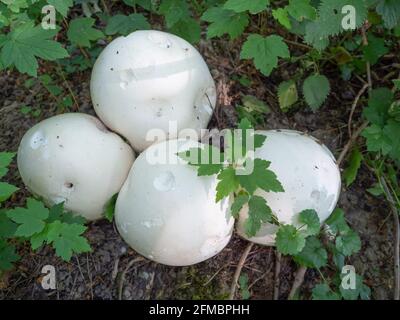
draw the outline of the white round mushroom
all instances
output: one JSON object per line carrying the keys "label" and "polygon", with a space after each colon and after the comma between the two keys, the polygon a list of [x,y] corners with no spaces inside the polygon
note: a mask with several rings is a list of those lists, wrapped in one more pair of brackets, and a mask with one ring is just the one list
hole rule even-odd
{"label": "white round mushroom", "polygon": [[[102,51],[93,68],[90,86],[92,100],[96,113],[106,125],[126,138],[135,150],[142,151],[154,142],[152,137],[145,137],[151,129],[159,129],[166,133],[164,137],[157,137],[158,141],[177,138],[179,131],[188,128],[195,129],[200,139],[201,129],[207,128],[216,100],[216,94],[215,85],[205,61],[194,47],[185,40],[174,35],[159,31],[152,30],[136,31],[125,37],[119,37],[114,40]],[[170,121],[176,121],[176,128],[173,122],[170,126]]]}
{"label": "white round mushroom", "polygon": [[[232,233],[234,221],[230,214],[229,207],[229,198],[216,203],[216,189],[217,180],[215,176],[204,176],[198,177],[196,168],[188,165],[176,156],[176,152],[182,152],[192,147],[197,147],[203,145],[193,141],[180,139],[166,141],[154,144],[140,154],[132,167],[127,180],[121,190],[116,203],[115,216],[116,225],[123,239],[135,250],[144,256],[159,263],[174,266],[185,266],[201,262],[219,253],[228,243]],[[155,164],[154,158],[161,159]]]}
{"label": "white round mushroom", "polygon": [[[334,209],[339,197],[341,185],[340,172],[334,157],[327,147],[314,138],[301,132],[290,130],[270,130],[256,132],[268,136],[263,146],[255,151],[255,157],[263,159],[271,162],[270,168],[277,176],[285,191],[277,193],[257,190],[256,194],[264,197],[279,221],[286,224],[292,224],[299,227],[298,214],[305,209],[314,209],[318,215],[321,223],[327,219]],[[237,225],[237,230],[239,235],[255,243],[267,245],[274,245],[277,226],[266,222],[254,237],[248,239],[245,233],[244,222],[248,216],[248,207],[244,206],[240,213]]]}
{"label": "white round mushroom", "polygon": [[134,159],[134,153],[130,146],[126,143],[116,134],[110,131],[96,118],[87,114],[75,113],[68,113],[49,118],[35,125],[23,137],[18,150],[18,168],[23,181],[27,187],[32,193],[41,197],[50,206],[64,201],[64,208],[82,216],[89,220],[101,218],[105,206],[112,196],[119,191],[127,176]]}

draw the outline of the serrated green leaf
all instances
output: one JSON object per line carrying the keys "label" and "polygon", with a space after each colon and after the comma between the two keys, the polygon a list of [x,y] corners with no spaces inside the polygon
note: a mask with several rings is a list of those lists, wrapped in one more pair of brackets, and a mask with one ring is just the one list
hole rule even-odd
{"label": "serrated green leaf", "polygon": [[15,246],[8,243],[7,241],[0,239],[0,270],[7,271],[12,269],[13,268],[13,264],[20,259],[20,257],[16,252]]}
{"label": "serrated green leaf", "polygon": [[11,238],[13,237],[17,228],[17,226],[6,214],[6,210],[0,210],[0,239],[4,239]]}
{"label": "serrated green leaf", "polygon": [[15,236],[20,237],[29,237],[35,234],[40,232],[44,229],[45,225],[45,221],[49,215],[49,210],[44,207],[43,203],[32,198],[27,198],[27,208],[16,208],[12,209],[7,212],[7,216],[13,221],[19,225],[15,233]]}
{"label": "serrated green leaf", "polygon": [[394,160],[399,161],[400,159],[400,138],[399,140],[400,134],[400,122],[393,120],[389,120],[387,124],[383,129],[383,133],[387,138],[390,142],[390,147],[389,156]]}
{"label": "serrated green leaf", "polygon": [[322,245],[319,239],[313,236],[307,238],[305,245],[301,252],[293,257],[296,262],[301,265],[310,268],[320,268],[326,265],[328,260],[328,256],[327,252]]}
{"label": "serrated green leaf", "polygon": [[265,38],[258,34],[250,34],[247,39],[243,45],[240,55],[241,59],[252,59],[254,62],[256,68],[262,72],[265,76],[269,76],[272,71],[277,65],[279,57],[284,58],[290,58],[290,53],[288,47],[281,37],[276,35],[271,35]]}
{"label": "serrated green leaf", "polygon": [[183,38],[189,42],[193,44],[198,43],[201,37],[201,29],[200,25],[195,19],[191,18],[187,18],[183,20],[181,20],[176,23],[170,28],[169,29],[170,32],[179,36]]}
{"label": "serrated green leaf", "polygon": [[371,91],[369,97],[368,106],[364,108],[363,112],[363,116],[373,124],[381,126],[385,124],[388,119],[388,112],[394,98],[393,92],[387,88],[378,88]]}
{"label": "serrated green leaf", "polygon": [[242,194],[235,197],[234,201],[231,206],[231,214],[234,218],[238,218],[239,217],[239,213],[240,211],[243,207],[249,200],[249,196],[244,194]]}
{"label": "serrated green leaf", "polygon": [[12,194],[18,190],[20,189],[18,188],[13,185],[3,182],[0,181],[0,203],[8,199]]}
{"label": "serrated green leaf", "polygon": [[118,14],[113,16],[108,20],[105,32],[108,35],[120,34],[125,36],[136,30],[145,30],[150,29],[150,25],[147,20],[143,14],[133,13],[135,14],[127,15]]}
{"label": "serrated green leaf", "polygon": [[330,229],[334,234],[346,232],[350,230],[350,229],[344,217],[344,212],[341,208],[337,208],[332,212],[331,216],[324,222],[329,226]]}
{"label": "serrated green leaf", "polygon": [[8,167],[12,161],[15,156],[15,153],[9,152],[0,152],[0,178],[2,178],[8,171]]}
{"label": "serrated green leaf", "polygon": [[303,94],[305,99],[307,103],[314,112],[323,104],[327,97],[330,91],[330,86],[329,81],[324,75],[320,75],[311,75],[304,81],[303,86]]}
{"label": "serrated green leaf", "polygon": [[373,124],[363,130],[361,134],[361,136],[365,137],[366,138],[367,146],[367,150],[371,152],[376,152],[380,151],[383,155],[387,155],[391,150],[392,148],[391,144],[391,140],[384,134],[383,130],[380,126]]}
{"label": "serrated green leaf", "polygon": [[351,153],[349,158],[348,165],[346,168],[343,173],[343,177],[345,181],[347,187],[351,185],[354,181],[356,178],[359,168],[360,168],[363,157],[361,153],[358,149],[359,148],[355,148]]}
{"label": "serrated green leaf", "polygon": [[68,38],[71,43],[77,46],[86,47],[91,47],[91,41],[95,41],[104,37],[104,34],[100,30],[93,28],[94,22],[95,24],[95,19],[91,18],[76,18],[72,20],[71,19],[67,33]]}
{"label": "serrated green leaf", "polygon": [[50,39],[56,34],[57,30],[45,30],[40,26],[34,26],[32,21],[19,26],[13,30],[7,35],[7,39],[4,43],[1,50],[1,59],[5,67],[8,67],[14,64],[19,72],[28,74],[35,77],[37,76],[37,70],[38,66],[37,57],[51,61],[67,57],[68,53],[59,43]]}
{"label": "serrated green leaf", "polygon": [[163,15],[164,15],[167,27],[169,28],[171,27],[179,21],[181,20],[185,20],[186,18],[190,17],[190,14],[188,5],[186,1],[178,0],[162,0],[162,1],[159,7],[158,12]]}
{"label": "serrated green leaf", "polygon": [[237,0],[229,0],[224,4],[224,8],[227,9],[234,11],[238,13],[248,11],[252,14],[256,14],[266,9],[269,4],[269,0],[253,0],[249,1]]}
{"label": "serrated green leaf", "polygon": [[384,22],[384,24],[386,28],[391,29],[395,27],[396,25],[400,24],[400,2],[397,0],[379,0],[377,4],[376,9],[377,13],[381,15]]}
{"label": "serrated green leaf", "polygon": [[271,222],[272,220],[272,209],[268,206],[266,201],[263,197],[259,196],[254,196],[254,195],[249,198],[248,205],[249,208],[248,213],[248,217],[244,224],[245,232],[248,237],[252,237],[256,235],[256,233],[260,230],[262,223]]}
{"label": "serrated green leaf", "polygon": [[72,254],[76,253],[77,254],[85,252],[90,252],[91,250],[90,246],[86,239],[81,235],[86,231],[86,227],[81,225],[75,224],[71,224],[63,223],[59,221],[55,221],[48,226],[47,242],[55,248],[57,256],[61,257],[65,261],[70,261]]}
{"label": "serrated green leaf", "polygon": [[314,20],[316,17],[316,9],[311,5],[310,4],[310,0],[289,0],[289,5],[288,3],[287,9],[290,15],[295,19],[300,22],[304,20],[305,19]]}
{"label": "serrated green leaf", "polygon": [[235,169],[231,167],[229,167],[222,170],[217,177],[219,181],[216,188],[217,192],[216,197],[216,202],[217,202],[224,198],[228,196],[238,188],[239,184],[237,177],[235,174]]}
{"label": "serrated green leaf", "polygon": [[287,81],[285,81],[281,82],[278,88],[278,96],[280,108],[285,112],[289,110],[291,106],[297,102],[298,98],[298,94],[296,85],[295,81],[291,80]]}
{"label": "serrated green leaf", "polygon": [[285,255],[295,255],[301,252],[305,245],[305,235],[297,230],[294,226],[290,225],[281,225],[278,230],[276,236],[276,244],[278,251]]}
{"label": "serrated green leaf", "polygon": [[306,236],[315,235],[319,233],[320,229],[320,222],[319,217],[316,211],[312,209],[308,209],[301,211],[299,214],[299,220],[300,224],[305,225],[305,230],[301,229],[301,231],[305,233]]}
{"label": "serrated green leaf", "polygon": [[312,299],[315,300],[340,300],[340,295],[336,292],[332,291],[327,284],[323,283],[324,284],[318,284],[313,288],[312,293]]}
{"label": "serrated green leaf", "polygon": [[205,145],[204,148],[192,148],[186,151],[180,153],[177,155],[183,159],[183,160],[188,161],[188,165],[197,166],[198,172],[198,176],[206,176],[216,174],[220,172],[223,167],[222,164],[223,157],[219,149],[214,146],[210,145]]}
{"label": "serrated green leaf", "polygon": [[249,16],[245,13],[236,13],[232,10],[228,10],[218,7],[211,7],[205,11],[201,18],[202,20],[210,23],[207,29],[207,37],[208,39],[221,36],[225,34],[229,34],[230,38],[234,39],[241,35],[249,23]]}
{"label": "serrated green leaf", "polygon": [[340,234],[336,239],[336,247],[339,252],[346,256],[349,256],[359,251],[361,247],[361,241],[358,235],[353,230],[349,230],[345,232]]}
{"label": "serrated green leaf", "polygon": [[375,37],[375,36],[371,34],[369,35],[368,36],[368,45],[363,47],[363,51],[364,59],[372,65],[378,62],[379,58],[386,54],[389,50],[386,46],[385,44],[385,40],[382,38]]}
{"label": "serrated green leaf", "polygon": [[288,12],[286,8],[279,8],[272,10],[272,16],[283,26],[287,29],[290,30],[292,26],[289,18]]}
{"label": "serrated green leaf", "polygon": [[62,16],[66,17],[71,6],[72,8],[73,4],[73,0],[47,0],[47,3],[54,6],[56,10],[62,14]]}
{"label": "serrated green leaf", "polygon": [[[260,159],[255,159],[254,162],[253,170],[250,174],[246,175],[238,175],[237,180],[244,189],[251,195],[254,193],[257,188],[261,189],[268,192],[283,192],[284,190],[275,173],[268,169],[270,162]],[[246,166],[250,164],[247,162],[252,160],[246,160]]]}

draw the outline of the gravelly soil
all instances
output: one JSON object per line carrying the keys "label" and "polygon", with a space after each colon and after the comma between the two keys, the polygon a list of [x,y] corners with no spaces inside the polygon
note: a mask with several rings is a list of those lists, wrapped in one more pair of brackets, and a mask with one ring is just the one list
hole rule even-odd
{"label": "gravelly soil", "polygon": [[[0,299],[188,299],[223,298],[227,296],[238,260],[246,245],[245,241],[235,236],[226,248],[217,256],[197,265],[189,267],[168,267],[143,259],[126,245],[119,236],[114,226],[106,221],[100,221],[89,225],[87,236],[93,248],[93,253],[73,257],[71,263],[65,263],[56,258],[52,250],[46,247],[33,254],[27,247],[20,247],[20,253],[23,257],[14,270],[4,276],[0,283]],[[305,131],[318,138],[337,154],[348,139],[346,126],[349,106],[359,88],[357,84],[338,81],[332,84],[333,93],[323,108],[317,114],[301,108],[285,115],[278,109],[275,93],[277,84],[290,76],[290,69],[279,72],[267,79],[255,74],[250,65],[239,64],[234,50],[223,51],[223,45],[218,43],[213,48],[206,42],[200,44],[200,50],[206,58],[218,85],[220,104],[209,127],[232,127],[236,120],[235,108],[242,94],[252,94],[268,103],[272,111],[266,116],[265,129],[288,128]],[[392,219],[388,208],[382,199],[376,199],[364,191],[374,183],[367,169],[362,168],[356,181],[349,189],[342,188],[339,206],[345,210],[348,221],[362,238],[362,250],[348,262],[356,267],[357,272],[363,275],[372,289],[372,297],[376,299],[392,299],[393,273]],[[57,113],[55,101],[39,83],[28,90],[22,85],[26,77],[12,72],[0,75],[0,151],[16,151],[20,140],[25,131],[38,121]],[[272,299],[273,289],[275,250],[269,247],[254,246],[243,270],[249,277],[250,289],[253,299]],[[90,71],[74,75],[69,80],[79,103],[79,111],[94,114],[90,101],[89,87]],[[287,257],[282,260],[280,298],[285,299],[291,287],[296,267]],[[6,179],[21,188],[17,195],[7,202],[5,206],[23,205],[28,194],[20,179],[14,162]],[[41,269],[46,264],[55,265],[57,272],[57,290],[44,291],[40,285]],[[316,272],[308,271],[301,291],[305,298],[309,297],[311,288],[320,279]],[[254,77],[250,88],[234,84],[230,79],[233,74],[245,74]],[[21,105],[40,107],[43,114],[38,118],[22,114],[19,109]],[[355,119],[359,118],[359,112],[355,113]],[[123,272],[125,280],[121,281]]]}

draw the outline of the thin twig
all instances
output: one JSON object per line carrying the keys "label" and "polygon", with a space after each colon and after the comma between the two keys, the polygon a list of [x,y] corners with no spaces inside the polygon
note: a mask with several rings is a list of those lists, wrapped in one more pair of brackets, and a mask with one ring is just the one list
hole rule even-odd
{"label": "thin twig", "polygon": [[351,124],[353,115],[356,107],[360,98],[365,91],[368,87],[369,86],[368,84],[364,84],[364,85],[360,90],[356,96],[354,100],[352,105],[351,110],[348,121],[348,129],[349,137],[353,136],[352,135]]}
{"label": "thin twig", "polygon": [[236,269],[230,291],[229,300],[234,300],[237,283],[243,267],[247,258],[253,246],[253,242],[249,242],[242,255],[240,258],[239,262]]}
{"label": "thin twig", "polygon": [[394,300],[400,300],[400,267],[399,263],[400,251],[400,237],[399,214],[395,202],[384,178],[385,177],[380,177],[380,182],[384,190],[392,212],[393,213],[395,229],[394,258],[394,273],[395,277],[394,296]]}
{"label": "thin twig", "polygon": [[[369,88],[370,91],[372,88],[372,84],[371,71],[371,67],[369,62],[366,62],[367,79]],[[366,34],[366,29],[369,27],[366,25],[364,25],[361,29],[362,36],[363,46],[368,46],[368,40]]]}
{"label": "thin twig", "polygon": [[127,266],[121,275],[120,282],[119,281],[118,298],[120,300],[122,300],[122,291],[125,280],[126,272],[127,274],[128,270],[132,267],[132,265],[136,263],[144,260],[144,258],[142,257],[137,257],[129,262]]}
{"label": "thin twig", "polygon": [[273,298],[274,300],[278,300],[279,298],[280,280],[281,261],[281,258],[282,256],[280,252],[276,251],[275,273],[274,282],[274,294]]}
{"label": "thin twig", "polygon": [[306,274],[307,268],[302,266],[300,267],[299,267],[296,273],[294,281],[290,292],[288,298],[288,300],[292,300],[295,296],[302,284],[304,280],[305,272]]}

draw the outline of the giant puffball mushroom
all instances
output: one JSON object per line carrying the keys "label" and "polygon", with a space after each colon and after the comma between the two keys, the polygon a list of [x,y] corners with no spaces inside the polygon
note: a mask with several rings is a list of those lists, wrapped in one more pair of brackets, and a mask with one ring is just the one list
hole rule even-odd
{"label": "giant puffball mushroom", "polygon": [[[263,146],[255,151],[255,158],[260,158],[271,162],[270,168],[277,176],[285,191],[276,193],[257,190],[256,194],[264,197],[274,213],[281,223],[290,224],[300,227],[297,214],[306,209],[314,209],[317,213],[321,222],[325,221],[334,209],[338,200],[341,186],[340,172],[334,157],[327,147],[311,136],[292,130],[270,130],[256,132],[267,136]],[[248,239],[245,233],[244,222],[248,215],[248,207],[244,206],[240,213],[237,225],[237,230],[239,235],[255,243],[266,245],[274,245],[277,226],[266,222],[254,237]]]}
{"label": "giant puffball mushroom", "polygon": [[[127,243],[136,251],[146,257],[159,263],[174,266],[185,266],[201,262],[219,253],[227,244],[231,237],[234,221],[230,214],[228,198],[216,203],[216,189],[217,180],[215,176],[197,176],[197,170],[183,161],[176,163],[179,159],[175,153],[185,151],[192,147],[203,146],[194,141],[180,139],[166,141],[154,144],[141,153],[133,165],[128,177],[118,196],[115,209],[115,221],[120,234]],[[157,162],[151,160],[152,156],[157,156],[162,160]]]}
{"label": "giant puffball mushroom", "polygon": [[52,205],[64,202],[64,208],[82,216],[89,220],[101,218],[105,206],[112,196],[119,191],[127,176],[134,159],[134,153],[130,146],[126,143],[116,134],[110,131],[95,117],[79,113],[68,113],[49,118],[35,125],[23,137],[19,147],[17,160],[20,174],[24,183],[32,193],[41,197],[48,205]]}
{"label": "giant puffball mushroom", "polygon": [[[216,100],[216,94],[215,85],[205,61],[196,49],[186,41],[172,34],[153,30],[136,31],[125,37],[119,37],[114,40],[102,51],[93,68],[90,86],[92,100],[96,113],[108,127],[124,136],[136,151],[142,151],[154,142],[152,136],[146,137],[151,129],[160,129],[165,133],[164,137],[160,135],[156,136],[158,141],[177,138],[180,130],[188,128],[195,129],[200,139],[201,130],[206,128],[211,117]],[[176,121],[176,128],[174,123],[169,123]]]}

